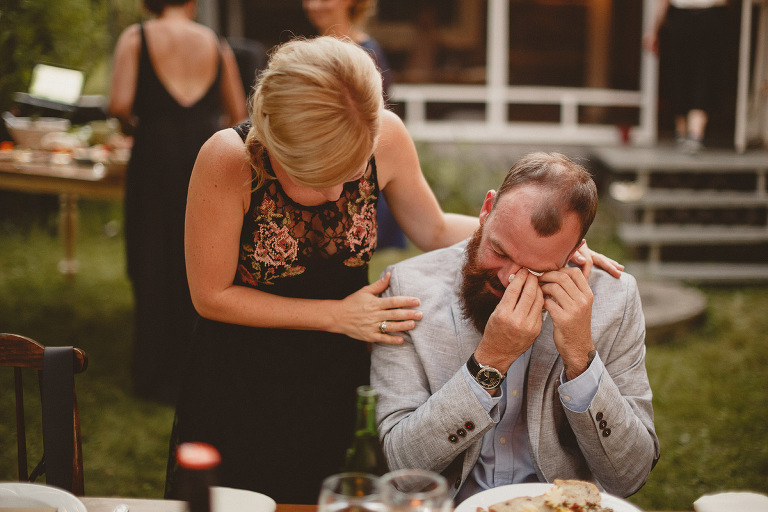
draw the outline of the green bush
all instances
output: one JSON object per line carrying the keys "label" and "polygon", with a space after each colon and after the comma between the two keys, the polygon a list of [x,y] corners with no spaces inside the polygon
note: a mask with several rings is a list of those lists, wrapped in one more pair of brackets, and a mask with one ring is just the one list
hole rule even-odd
{"label": "green bush", "polygon": [[108,71],[115,42],[121,30],[129,24],[139,19],[139,2],[135,0],[4,0],[0,6],[0,111],[9,110],[14,92],[27,91],[34,65],[41,62],[60,66],[80,69],[86,72],[85,94],[108,94]]}

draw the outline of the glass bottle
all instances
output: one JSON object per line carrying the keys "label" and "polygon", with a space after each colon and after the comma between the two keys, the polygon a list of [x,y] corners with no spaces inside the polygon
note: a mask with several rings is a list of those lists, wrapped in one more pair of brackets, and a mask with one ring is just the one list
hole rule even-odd
{"label": "glass bottle", "polygon": [[358,386],[357,391],[357,412],[354,439],[346,454],[346,459],[342,471],[347,472],[356,472],[373,474],[380,476],[388,472],[388,468],[379,439],[375,415],[378,394],[376,390],[370,386]]}
{"label": "glass bottle", "polygon": [[180,444],[177,449],[176,457],[179,468],[179,481],[178,498],[188,503],[189,512],[211,512],[211,501],[210,488],[216,484],[216,470],[222,460],[217,448],[205,443],[191,442]]}

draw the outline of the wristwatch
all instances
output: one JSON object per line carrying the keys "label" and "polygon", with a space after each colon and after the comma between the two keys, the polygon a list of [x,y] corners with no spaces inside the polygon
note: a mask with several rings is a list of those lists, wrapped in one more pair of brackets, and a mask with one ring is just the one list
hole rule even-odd
{"label": "wristwatch", "polygon": [[499,370],[490,366],[486,366],[479,364],[472,353],[466,364],[468,371],[480,386],[486,389],[491,390],[499,388],[505,377]]}

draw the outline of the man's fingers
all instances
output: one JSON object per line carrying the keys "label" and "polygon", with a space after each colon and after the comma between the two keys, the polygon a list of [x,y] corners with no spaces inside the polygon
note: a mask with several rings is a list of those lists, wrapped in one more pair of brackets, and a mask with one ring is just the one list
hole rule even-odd
{"label": "man's fingers", "polygon": [[501,299],[498,307],[513,314],[517,313],[526,318],[535,308],[537,316],[539,314],[543,305],[543,296],[539,287],[538,278],[522,268],[521,270],[514,275],[510,275],[510,283]]}

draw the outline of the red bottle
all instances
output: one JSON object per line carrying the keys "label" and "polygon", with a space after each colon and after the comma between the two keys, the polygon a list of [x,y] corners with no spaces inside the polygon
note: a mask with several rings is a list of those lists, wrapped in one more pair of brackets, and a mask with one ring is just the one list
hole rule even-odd
{"label": "red bottle", "polygon": [[179,468],[179,484],[178,495],[180,499],[188,502],[190,512],[211,512],[210,487],[216,484],[216,470],[222,460],[217,449],[209,444],[201,443],[183,443],[177,447],[176,457]]}

